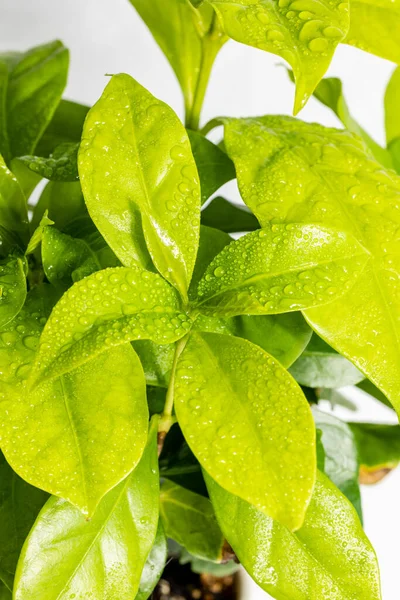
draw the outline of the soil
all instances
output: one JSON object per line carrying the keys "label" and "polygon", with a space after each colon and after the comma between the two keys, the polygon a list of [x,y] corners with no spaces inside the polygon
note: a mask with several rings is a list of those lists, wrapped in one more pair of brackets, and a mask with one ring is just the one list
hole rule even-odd
{"label": "soil", "polygon": [[152,596],[152,600],[237,600],[236,587],[236,579],[235,575],[218,578],[214,576],[206,574],[199,575],[191,571],[189,564],[185,565],[181,565],[176,559],[168,563],[158,584]]}

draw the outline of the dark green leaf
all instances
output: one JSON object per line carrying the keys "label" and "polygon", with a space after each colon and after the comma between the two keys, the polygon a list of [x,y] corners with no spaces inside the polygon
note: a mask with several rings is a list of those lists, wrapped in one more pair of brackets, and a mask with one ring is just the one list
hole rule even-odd
{"label": "dark green leaf", "polygon": [[392,405],[388,399],[372,382],[367,379],[365,379],[357,385],[357,387],[362,390],[366,393],[385,405],[390,408],[393,409]]}
{"label": "dark green leaf", "polygon": [[79,179],[77,164],[77,159],[79,144],[73,143],[63,143],[55,148],[54,152],[48,158],[37,156],[22,156],[18,159],[32,171],[44,178],[49,180],[66,182],[71,181],[75,181]]}
{"label": "dark green leaf", "polygon": [[44,189],[39,199],[38,203],[33,210],[32,227],[37,227],[44,213],[47,209],[49,218],[54,222],[57,229],[65,233],[69,233],[67,229],[74,221],[73,236],[77,235],[76,229],[78,225],[78,220],[89,216],[88,214],[79,182],[49,182]]}
{"label": "dark green leaf", "polygon": [[147,385],[154,386],[159,386],[164,388],[168,387],[173,361],[175,350],[174,344],[166,344],[160,345],[148,340],[140,340],[132,342],[134,348],[140,358],[145,375]]}
{"label": "dark green leaf", "polygon": [[167,558],[167,542],[161,522],[161,520],[159,520],[156,536],[151,550],[148,556],[142,572],[142,573],[138,592],[134,600],[147,600],[151,595],[161,576],[165,566]]}
{"label": "dark green leaf", "polygon": [[349,426],[353,432],[357,443],[360,464],[368,469],[387,468],[394,468],[400,461],[400,426],[369,423],[349,423]]}
{"label": "dark green leaf", "polygon": [[260,227],[256,218],[247,208],[235,205],[221,197],[215,197],[210,203],[201,213],[201,221],[204,225],[215,228],[228,233],[252,231]]}
{"label": "dark green leaf", "polygon": [[59,145],[66,142],[75,143],[80,142],[84,123],[89,107],[63,99],[59,104],[52,119],[38,144],[36,151],[39,156],[49,156],[54,150]]}
{"label": "dark green leaf", "polygon": [[197,287],[207,268],[217,254],[221,252],[225,246],[229,244],[232,240],[229,235],[219,230],[201,225],[200,230],[200,235],[199,246],[189,292],[189,297],[195,300],[197,293]]}
{"label": "dark green leaf", "polygon": [[25,301],[27,291],[25,269],[23,259],[18,258],[0,261],[0,327],[6,326],[20,311]]}
{"label": "dark green leaf", "polygon": [[6,166],[0,155],[0,244],[1,248],[0,252],[0,256],[3,257],[16,248],[23,251],[29,239],[29,227],[26,200],[20,185],[17,179]]}

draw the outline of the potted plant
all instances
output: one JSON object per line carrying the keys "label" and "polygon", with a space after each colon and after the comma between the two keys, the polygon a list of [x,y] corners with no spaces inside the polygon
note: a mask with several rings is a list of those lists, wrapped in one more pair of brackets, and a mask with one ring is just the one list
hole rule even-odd
{"label": "potted plant", "polygon": [[[322,79],[338,43],[349,43],[395,62],[400,62],[398,5],[347,1],[282,0],[268,4],[261,0],[169,0],[131,0],[173,67],[185,97],[186,123],[182,123],[173,110],[126,73],[111,76],[99,101],[90,108],[62,98],[68,72],[68,50],[59,42],[1,55],[0,186],[0,445],[0,599],[5,600],[144,600],[148,598],[233,598],[236,572],[240,563],[263,589],[278,600],[376,600],[381,598],[378,564],[372,547],[363,530],[359,482],[375,482],[397,465],[400,455],[399,426],[344,422],[317,409],[321,398],[340,403],[340,386],[354,384],[398,412],[400,315],[399,284],[400,200],[400,70],[395,70],[385,96],[387,148],[380,147],[358,124],[347,107],[339,79]],[[336,113],[345,129],[331,129],[293,117],[215,118],[200,129],[201,109],[214,59],[228,38],[277,54],[288,62],[296,85],[294,111],[297,115],[312,94]],[[221,185],[236,178],[244,204],[240,206],[216,195]],[[34,201],[36,187],[46,179],[39,201]],[[220,133],[220,144],[206,136]]]}

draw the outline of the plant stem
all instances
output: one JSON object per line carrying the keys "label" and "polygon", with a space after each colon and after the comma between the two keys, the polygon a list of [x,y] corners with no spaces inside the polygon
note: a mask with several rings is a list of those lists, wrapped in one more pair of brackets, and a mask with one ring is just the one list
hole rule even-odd
{"label": "plant stem", "polygon": [[189,338],[189,334],[179,340],[176,344],[169,386],[167,391],[164,409],[160,419],[158,430],[166,435],[176,419],[172,416],[174,401],[174,390],[176,366],[179,358],[184,349]]}

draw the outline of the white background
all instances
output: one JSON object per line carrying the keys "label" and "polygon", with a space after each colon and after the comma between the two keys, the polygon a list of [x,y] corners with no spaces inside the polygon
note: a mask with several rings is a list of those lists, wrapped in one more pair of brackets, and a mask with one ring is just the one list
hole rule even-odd
{"label": "white background", "polygon": [[[26,49],[31,46],[59,38],[71,49],[70,73],[66,96],[71,99],[90,104],[96,101],[107,82],[106,73],[128,72],[135,77],[155,95],[167,102],[182,116],[182,101],[177,82],[166,60],[141,21],[127,0],[7,0],[0,0],[0,51]],[[271,113],[292,114],[293,88],[279,58],[263,52],[243,46],[231,41],[222,50],[216,61],[205,103],[203,121],[219,115],[249,116]],[[347,100],[353,115],[377,141],[384,142],[383,116],[383,96],[385,87],[394,66],[389,63],[347,46],[340,46],[334,58],[328,74],[342,79]],[[398,600],[400,596],[398,578],[400,555],[399,549],[400,529],[399,505],[400,495],[400,468],[377,486],[363,488],[363,503],[366,531],[375,547],[380,561],[384,600]],[[350,413],[350,419],[393,422],[393,413],[375,402],[370,402],[360,393],[356,400],[361,410],[359,414]],[[304,119],[339,127],[336,117],[312,98],[300,116]],[[246,600],[256,600],[258,592],[250,584],[245,595]]]}

